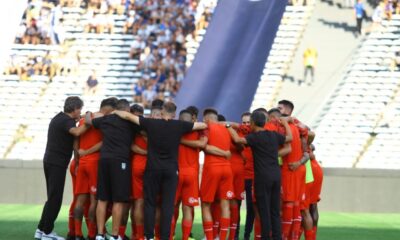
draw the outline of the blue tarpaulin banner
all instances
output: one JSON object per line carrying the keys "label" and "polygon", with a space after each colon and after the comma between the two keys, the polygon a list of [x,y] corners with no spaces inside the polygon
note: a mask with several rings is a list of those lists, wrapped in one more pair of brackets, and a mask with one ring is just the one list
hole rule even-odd
{"label": "blue tarpaulin banner", "polygon": [[178,94],[176,98],[176,102],[179,108],[184,108],[189,105],[194,105],[202,109],[206,107],[214,107],[229,120],[239,120],[241,113],[249,110],[271,47],[288,0],[220,0],[217,6],[205,36],[199,48],[192,65],[189,69]]}

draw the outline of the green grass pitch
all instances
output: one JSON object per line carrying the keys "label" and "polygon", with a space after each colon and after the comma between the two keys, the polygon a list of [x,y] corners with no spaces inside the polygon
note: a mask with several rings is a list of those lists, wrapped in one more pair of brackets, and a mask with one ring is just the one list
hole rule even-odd
{"label": "green grass pitch", "polygon": [[[320,240],[396,240],[400,239],[400,214],[378,214],[342,213],[322,212],[320,215],[320,221],[317,239]],[[36,228],[37,223],[40,217],[42,206],[38,205],[24,205],[0,204],[0,239],[21,240],[33,239],[33,234]],[[65,236],[67,232],[67,227],[68,205],[62,208],[54,230],[62,236]],[[196,239],[203,238],[200,212],[198,207],[195,215],[196,217],[193,230]],[[181,232],[180,224],[177,224],[176,239],[180,239]],[[245,212],[242,209],[241,216],[242,214],[241,229],[243,228]],[[109,230],[111,226],[109,222],[107,226]],[[128,226],[128,233],[131,231]],[[242,230],[240,238],[242,240]]]}

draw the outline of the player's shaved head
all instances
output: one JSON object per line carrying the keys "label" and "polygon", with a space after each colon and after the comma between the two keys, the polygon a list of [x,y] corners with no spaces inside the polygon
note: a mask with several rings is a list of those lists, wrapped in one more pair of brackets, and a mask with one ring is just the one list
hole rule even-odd
{"label": "player's shaved head", "polygon": [[218,114],[218,121],[221,122],[225,122],[226,120],[225,116],[221,114]]}
{"label": "player's shaved head", "polygon": [[121,99],[117,101],[116,109],[119,110],[130,112],[130,107],[129,102],[125,99]]}
{"label": "player's shaved head", "polygon": [[282,115],[279,109],[277,108],[273,108],[268,111],[268,115],[270,119],[277,119],[281,117]]}
{"label": "player's shaved head", "polygon": [[257,111],[258,112],[262,112],[265,116],[267,119],[268,115],[268,111],[264,108],[258,108],[253,111],[253,112]]}
{"label": "player's shaved head", "polygon": [[250,118],[251,124],[253,126],[254,126],[258,127],[263,128],[266,122],[266,117],[264,113],[260,111],[253,111]]}
{"label": "player's shaved head", "polygon": [[117,106],[118,99],[114,97],[110,97],[103,100],[102,101],[100,105],[100,112],[105,115],[110,114],[115,108],[116,110],[116,104]]}
{"label": "player's shaved head", "polygon": [[287,116],[291,116],[292,113],[294,109],[294,105],[291,101],[287,100],[282,100],[278,102],[278,108],[282,114],[282,115]]}
{"label": "player's shaved head", "polygon": [[117,103],[118,99],[114,97],[110,97],[110,98],[103,99],[101,103],[100,108],[106,107],[107,106],[112,108],[116,108]]}
{"label": "player's shaved head", "polygon": [[152,101],[151,105],[151,109],[157,109],[161,110],[164,104],[164,101],[160,99],[156,99]]}
{"label": "player's shaved head", "polygon": [[203,118],[204,122],[208,122],[212,121],[213,122],[217,122],[218,120],[218,111],[216,109],[212,108],[206,108],[205,110],[204,108],[203,114]]}
{"label": "player's shaved head", "polygon": [[163,104],[161,113],[162,117],[164,117],[168,119],[173,119],[175,117],[177,106],[172,102],[167,102]]}
{"label": "player's shaved head", "polygon": [[130,112],[133,114],[140,116],[142,116],[144,113],[144,109],[141,105],[137,104],[133,104],[130,108]]}
{"label": "player's shaved head", "polygon": [[192,122],[193,118],[192,120],[192,116],[191,112],[185,109],[185,110],[180,111],[179,116],[179,120],[190,122]]}

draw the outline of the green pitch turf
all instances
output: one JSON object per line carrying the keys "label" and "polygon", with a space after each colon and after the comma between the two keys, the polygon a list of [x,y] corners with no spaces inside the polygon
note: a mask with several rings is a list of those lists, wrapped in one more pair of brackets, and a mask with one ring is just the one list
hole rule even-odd
{"label": "green pitch turf", "polygon": [[[396,240],[400,239],[400,214],[366,214],[340,213],[322,212],[320,215],[320,224],[317,240]],[[20,205],[0,204],[0,239],[23,240],[33,239],[33,234],[36,228],[37,223],[40,217],[42,206],[34,205]],[[54,230],[61,235],[65,236],[67,232],[67,226],[68,206],[63,206]],[[193,232],[196,239],[201,239],[203,235],[199,209],[197,209]],[[180,239],[180,226],[178,223],[177,230],[177,234],[176,239]],[[244,217],[242,217],[242,224],[241,229],[243,229]],[[242,216],[245,216],[245,212],[242,210]],[[107,226],[109,230],[112,226],[108,224]],[[241,230],[241,239],[243,233]],[[128,227],[128,233],[130,232]]]}

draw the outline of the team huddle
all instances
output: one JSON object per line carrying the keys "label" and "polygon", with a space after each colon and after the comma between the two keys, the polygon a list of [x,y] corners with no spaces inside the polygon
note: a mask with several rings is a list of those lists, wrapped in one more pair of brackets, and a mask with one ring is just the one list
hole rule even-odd
{"label": "team huddle", "polygon": [[[204,236],[206,240],[249,239],[254,226],[254,239],[298,240],[304,232],[305,240],[316,239],[318,216],[317,202],[319,202],[323,176],[322,170],[315,157],[312,142],[316,135],[305,125],[291,115],[295,105],[287,100],[280,101],[277,107],[269,110],[262,108],[241,114],[241,124],[228,121],[213,108],[203,109],[202,122],[198,122],[199,110],[193,105],[179,112],[179,120],[175,120],[176,106],[173,102],[153,101],[149,116],[144,116],[144,108],[136,104],[131,106],[125,99],[107,98],[102,101],[98,112],[88,112],[81,117],[83,102],[77,97],[68,97],[63,110],[50,121],[44,164],[48,200],[43,209],[42,216],[35,234],[35,239],[64,239],[52,231],[61,206],[67,168],[69,163],[73,184],[73,201],[70,208],[68,239],[83,240],[82,223],[84,217],[87,227],[88,239],[129,239],[125,233],[130,217],[131,221],[131,239],[155,239],[168,240],[174,238],[181,206],[182,218],[181,222],[182,240],[191,239],[195,207],[201,205]],[[240,209],[243,200],[246,201],[246,222],[243,237],[239,237]],[[104,224],[112,217],[112,229],[107,231]],[[204,165],[200,166],[200,151],[204,152]]]}

